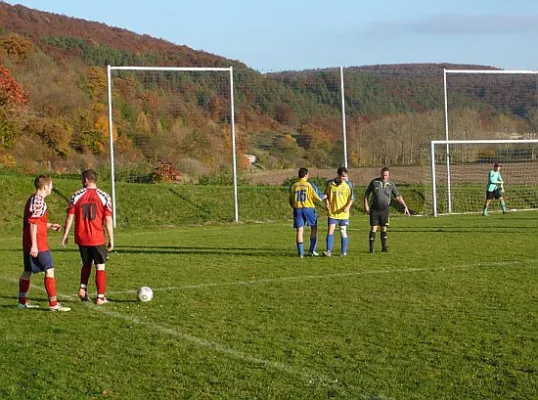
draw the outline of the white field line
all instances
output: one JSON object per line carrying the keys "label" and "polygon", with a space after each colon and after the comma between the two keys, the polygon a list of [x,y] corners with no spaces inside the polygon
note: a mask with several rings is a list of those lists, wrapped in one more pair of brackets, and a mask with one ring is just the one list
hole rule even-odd
{"label": "white field line", "polygon": [[[477,267],[498,266],[510,266],[516,264],[524,264],[538,261],[538,260],[532,260],[493,262],[479,263],[464,265],[459,265],[440,267],[418,268],[394,269],[383,270],[361,271],[345,273],[318,275],[309,275],[273,278],[269,278],[253,280],[218,283],[205,283],[193,285],[174,286],[157,288],[152,288],[153,291],[169,291],[197,289],[232,286],[246,286],[260,284],[268,284],[282,282],[315,280],[334,279],[352,277],[364,275],[389,274],[394,273],[408,273],[434,271],[439,271],[455,269],[469,269]],[[120,291],[108,292],[108,295],[127,294],[132,294],[137,292],[135,290]]]}
{"label": "white field line", "polygon": [[[100,312],[111,317],[124,320],[137,325],[168,335],[175,337],[194,344],[200,347],[206,348],[229,356],[237,360],[247,363],[261,365],[266,368],[285,373],[294,376],[298,376],[311,386],[320,385],[327,387],[336,388],[341,390],[348,389],[355,390],[353,386],[348,384],[340,385],[338,379],[331,379],[326,377],[319,373],[303,368],[297,368],[278,362],[268,360],[254,356],[248,354],[220,344],[188,334],[182,332],[176,329],[157,324],[150,321],[145,321],[135,317],[111,310],[106,306],[97,306],[92,303],[87,302],[83,305],[94,311]],[[58,297],[64,299],[75,302],[79,301],[78,297],[57,293]],[[0,274],[0,278],[10,282],[17,283],[18,279]],[[45,292],[45,288],[39,285],[32,284],[32,288]],[[367,395],[358,395],[362,398],[367,399]]]}

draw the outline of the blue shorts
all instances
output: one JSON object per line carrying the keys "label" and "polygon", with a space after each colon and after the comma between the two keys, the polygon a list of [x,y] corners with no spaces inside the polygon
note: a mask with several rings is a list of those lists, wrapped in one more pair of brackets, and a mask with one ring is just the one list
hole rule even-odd
{"label": "blue shorts", "polygon": [[316,213],[314,208],[295,208],[293,212],[293,216],[294,222],[293,227],[296,228],[304,227],[306,225],[312,227],[317,225],[317,218]]}
{"label": "blue shorts", "polygon": [[32,257],[29,253],[23,252],[24,267],[24,271],[29,272],[35,273],[44,272],[49,269],[54,268],[51,254],[50,250],[46,250],[48,251],[38,252],[37,257]]}
{"label": "blue shorts", "polygon": [[328,225],[348,226],[349,226],[349,219],[336,219],[328,217]]}

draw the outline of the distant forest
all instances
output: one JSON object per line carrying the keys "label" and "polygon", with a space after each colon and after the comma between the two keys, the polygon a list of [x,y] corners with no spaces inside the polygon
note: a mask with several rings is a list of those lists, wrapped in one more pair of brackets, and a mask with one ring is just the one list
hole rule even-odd
{"label": "distant forest", "polygon": [[[76,172],[88,166],[105,170],[109,159],[109,133],[106,65],[130,66],[234,67],[235,116],[239,169],[251,168],[247,155],[255,155],[258,168],[272,169],[302,166],[333,167],[343,163],[340,69],[335,68],[262,74],[240,62],[106,25],[10,5],[2,2],[0,6],[0,168],[18,168],[27,171],[50,170],[59,174]],[[164,180],[185,176],[196,178],[228,169],[231,163],[230,92],[228,75],[220,73],[151,73],[113,72],[114,149],[119,171],[159,172]],[[485,66],[444,64],[407,64],[353,67],[345,68],[344,77],[348,159],[350,167],[389,165],[414,165],[424,163],[429,141],[445,137],[443,69],[495,69]],[[448,78],[450,138],[457,139],[537,138],[538,129],[538,99],[536,75],[455,75]]]}

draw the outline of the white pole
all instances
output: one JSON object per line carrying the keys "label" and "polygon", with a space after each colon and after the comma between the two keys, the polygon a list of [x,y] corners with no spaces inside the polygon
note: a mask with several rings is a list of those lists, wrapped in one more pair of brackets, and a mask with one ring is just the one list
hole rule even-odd
{"label": "white pole", "polygon": [[341,87],[342,119],[343,144],[344,150],[344,165],[347,169],[348,164],[347,147],[346,122],[345,100],[344,85],[344,70],[342,65],[340,68]]}
{"label": "white pole", "polygon": [[107,76],[108,96],[109,130],[110,159],[111,177],[112,202],[113,212],[113,225],[116,229],[116,223],[117,219],[116,212],[116,201],[115,178],[115,171],[114,166],[115,162],[114,153],[113,123],[112,102],[112,91],[111,70],[111,66],[107,64]]}
{"label": "white pole", "polygon": [[450,214],[452,210],[451,191],[451,184],[450,161],[450,150],[448,140],[449,142],[449,133],[448,110],[448,105],[447,82],[447,71],[448,70],[444,69],[444,95],[445,117],[445,140],[447,141],[446,146],[446,154],[447,176],[447,186],[448,208],[447,210]]}
{"label": "white pole", "polygon": [[433,209],[433,213],[434,217],[438,217],[437,208],[437,201],[436,180],[435,158],[435,143],[433,140],[431,143],[431,162],[432,184],[432,191]]}
{"label": "white pole", "polygon": [[234,102],[234,90],[233,71],[233,67],[231,66],[229,67],[230,75],[230,82],[231,104],[231,115],[232,137],[232,149],[233,155],[232,159],[233,161],[233,175],[234,197],[234,221],[239,223],[238,202],[237,172],[236,151],[236,138],[235,125]]}
{"label": "white pole", "polygon": [[489,140],[486,139],[482,140],[448,140],[450,141],[442,140],[435,140],[431,143],[440,144],[446,144],[448,143],[453,144],[515,144],[513,143],[519,144],[523,143],[532,144],[538,144],[538,139],[502,139],[496,140],[498,139]]}

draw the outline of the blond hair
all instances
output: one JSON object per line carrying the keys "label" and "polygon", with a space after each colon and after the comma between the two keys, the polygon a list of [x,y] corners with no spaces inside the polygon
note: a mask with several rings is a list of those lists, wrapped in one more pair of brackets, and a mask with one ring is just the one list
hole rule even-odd
{"label": "blond hair", "polygon": [[49,184],[52,182],[52,178],[50,176],[46,175],[40,175],[35,178],[34,183],[35,188],[39,190],[39,189],[43,189],[44,186]]}

